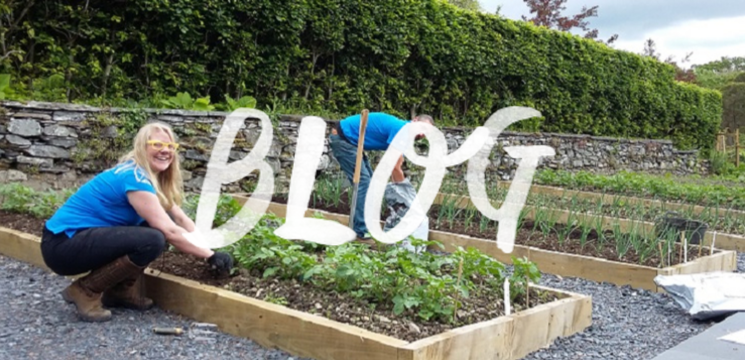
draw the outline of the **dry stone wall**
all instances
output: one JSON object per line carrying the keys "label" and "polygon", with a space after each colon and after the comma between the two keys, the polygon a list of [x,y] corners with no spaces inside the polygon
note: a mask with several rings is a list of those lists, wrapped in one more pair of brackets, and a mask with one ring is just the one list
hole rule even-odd
{"label": "dry stone wall", "polygon": [[[128,148],[134,131],[141,125],[150,121],[160,121],[172,126],[182,145],[180,152],[185,182],[188,191],[198,191],[202,184],[209,155],[222,123],[228,114],[224,112],[201,112],[178,110],[140,110],[92,107],[83,105],[33,102],[24,103],[0,101],[0,182],[22,182],[38,189],[78,186],[102,170],[112,165]],[[547,145],[556,149],[556,156],[542,159],[539,168],[547,168],[612,173],[622,169],[652,173],[669,172],[678,174],[707,173],[705,163],[699,162],[695,151],[677,151],[670,141],[646,140],[631,140],[585,136],[540,133],[536,134],[505,132],[498,137],[498,144],[492,152],[492,162],[486,178],[511,180],[518,162],[505,154],[503,147],[514,145]],[[276,188],[286,187],[290,179],[301,116],[280,116],[274,124],[274,139],[266,160],[274,171]],[[236,138],[230,157],[231,161],[242,159],[252,149],[260,134],[260,123],[258,119],[248,119]],[[459,147],[470,133],[469,129],[443,128],[451,152]],[[338,165],[329,151],[327,142],[317,173],[339,172]],[[224,191],[245,191],[258,172],[239,182],[224,186]],[[462,176],[465,164],[450,169],[454,176]],[[422,169],[408,167],[409,175],[421,175]],[[382,152],[370,156],[373,166],[382,156]]]}

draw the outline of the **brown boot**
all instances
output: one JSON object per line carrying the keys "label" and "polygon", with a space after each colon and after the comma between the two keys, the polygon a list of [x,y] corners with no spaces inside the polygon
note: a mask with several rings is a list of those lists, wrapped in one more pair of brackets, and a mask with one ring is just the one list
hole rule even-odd
{"label": "brown boot", "polygon": [[112,262],[92,271],[87,275],[76,280],[62,292],[62,296],[67,302],[74,303],[78,311],[79,317],[85,321],[98,322],[111,320],[111,312],[103,308],[101,299],[104,292],[125,279],[132,277],[140,269],[131,262],[126,254]]}
{"label": "brown boot", "polygon": [[111,320],[111,312],[103,308],[101,301],[102,293],[95,293],[80,284],[82,279],[75,280],[72,284],[62,291],[62,298],[69,303],[74,303],[77,309],[79,318],[85,321],[94,322],[101,322]]}
{"label": "brown boot", "polygon": [[358,236],[355,241],[369,246],[373,246],[377,243],[371,238],[362,238]]}
{"label": "brown boot", "polygon": [[108,307],[123,307],[138,310],[148,310],[154,305],[152,300],[144,296],[144,284],[142,271],[145,269],[140,267],[140,271],[134,276],[124,280],[112,288],[104,292],[102,299],[102,303]]}

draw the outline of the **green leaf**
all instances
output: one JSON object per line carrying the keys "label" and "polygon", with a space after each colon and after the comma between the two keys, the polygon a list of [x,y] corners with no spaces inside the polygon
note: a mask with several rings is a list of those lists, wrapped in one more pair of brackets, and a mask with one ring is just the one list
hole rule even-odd
{"label": "green leaf", "polygon": [[278,271],[281,269],[278,267],[270,267],[265,270],[263,274],[263,278],[267,278],[274,275]]}
{"label": "green leaf", "polygon": [[9,74],[0,74],[0,92],[4,91],[4,90],[9,88],[10,86],[11,75]]}
{"label": "green leaf", "polygon": [[399,315],[403,313],[405,309],[405,305],[404,298],[400,295],[396,295],[393,299],[394,306],[393,311],[395,315]]}

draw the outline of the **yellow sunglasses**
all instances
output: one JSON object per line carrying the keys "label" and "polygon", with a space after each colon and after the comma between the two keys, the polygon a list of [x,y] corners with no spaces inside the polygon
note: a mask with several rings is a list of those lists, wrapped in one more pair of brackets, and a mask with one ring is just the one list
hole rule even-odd
{"label": "yellow sunglasses", "polygon": [[159,150],[163,149],[164,146],[167,146],[169,150],[174,151],[178,149],[179,148],[179,144],[177,143],[165,142],[158,140],[150,140],[146,143],[154,147],[154,149]]}

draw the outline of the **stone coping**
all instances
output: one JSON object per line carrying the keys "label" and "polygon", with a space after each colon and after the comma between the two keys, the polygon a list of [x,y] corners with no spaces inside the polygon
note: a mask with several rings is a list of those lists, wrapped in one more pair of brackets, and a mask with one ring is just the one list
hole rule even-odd
{"label": "stone coping", "polygon": [[[102,112],[119,113],[130,112],[136,109],[130,108],[108,107],[95,107],[90,105],[33,101],[24,102],[13,101],[0,101],[0,107],[34,110],[78,112]],[[620,138],[582,134],[571,134],[544,132],[521,132],[503,131],[499,137],[506,137],[515,136],[535,138],[547,137],[571,139],[584,139],[608,142],[629,143],[648,144],[652,143],[672,145],[672,140],[660,139],[642,139]],[[226,117],[231,113],[222,111],[201,111],[170,109],[141,108],[142,111],[158,115],[163,115],[189,117]],[[280,121],[295,122],[300,122],[305,115],[287,114],[280,116]],[[468,127],[442,127],[443,130],[462,132],[468,132],[474,128]],[[679,154],[696,154],[698,150],[673,150]],[[340,119],[331,119],[320,117],[330,123]]]}

